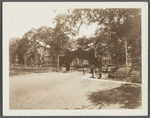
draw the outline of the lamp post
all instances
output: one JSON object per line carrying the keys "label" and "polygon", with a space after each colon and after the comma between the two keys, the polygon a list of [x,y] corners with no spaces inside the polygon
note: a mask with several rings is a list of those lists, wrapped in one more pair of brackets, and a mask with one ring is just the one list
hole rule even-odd
{"label": "lamp post", "polygon": [[99,77],[97,78],[101,79],[102,75],[101,72],[102,66],[101,68],[102,64],[102,56],[98,55],[97,58],[98,56],[99,68]]}

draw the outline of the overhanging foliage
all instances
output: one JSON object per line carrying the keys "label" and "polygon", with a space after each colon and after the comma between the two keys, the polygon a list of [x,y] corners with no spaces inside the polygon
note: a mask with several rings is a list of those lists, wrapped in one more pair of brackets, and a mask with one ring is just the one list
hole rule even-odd
{"label": "overhanging foliage", "polygon": [[[80,48],[78,48],[78,49],[74,51],[66,50],[65,51],[65,56],[60,56],[59,60],[60,58],[60,63],[59,63],[61,67],[63,64],[67,67],[68,65],[69,67],[73,59],[77,58],[82,59],[88,60],[88,61],[90,65],[94,64],[94,65],[99,67],[99,63],[97,57],[95,57],[95,50],[92,48],[88,50],[84,50]],[[100,67],[102,65],[101,63]]]}

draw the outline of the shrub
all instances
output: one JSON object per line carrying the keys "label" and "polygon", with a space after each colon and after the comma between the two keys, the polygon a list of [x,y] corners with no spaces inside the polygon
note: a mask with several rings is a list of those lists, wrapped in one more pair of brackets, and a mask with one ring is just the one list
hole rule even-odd
{"label": "shrub", "polygon": [[133,83],[142,83],[141,78],[137,75],[133,77],[132,76],[131,81]]}

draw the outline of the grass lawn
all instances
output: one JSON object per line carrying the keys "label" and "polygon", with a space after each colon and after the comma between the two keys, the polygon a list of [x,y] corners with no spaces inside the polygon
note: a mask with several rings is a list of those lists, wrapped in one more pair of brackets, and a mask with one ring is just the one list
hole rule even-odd
{"label": "grass lawn", "polygon": [[126,73],[126,67],[123,67],[119,68],[116,72],[108,74],[108,78],[105,78],[110,80],[121,81],[128,82],[137,83],[141,84],[142,83],[142,79],[140,77],[140,71],[136,69],[133,69],[131,72],[131,67],[127,67],[127,76]]}
{"label": "grass lawn", "polygon": [[13,76],[22,75],[34,73],[46,73],[56,71],[56,68],[44,67],[32,67],[34,68],[30,67],[19,67],[15,68],[11,68],[9,71],[9,76]]}

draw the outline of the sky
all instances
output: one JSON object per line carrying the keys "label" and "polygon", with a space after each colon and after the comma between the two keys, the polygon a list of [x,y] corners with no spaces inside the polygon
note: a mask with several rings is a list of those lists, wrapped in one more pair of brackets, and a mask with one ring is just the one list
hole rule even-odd
{"label": "sky", "polygon": [[[56,9],[58,10],[50,9],[46,9],[48,8],[42,9],[28,9],[22,8],[24,9],[10,9],[9,12],[9,38],[20,38],[27,32],[33,28],[40,28],[42,26],[52,27],[56,26],[52,23],[52,21],[56,16],[57,15],[61,13],[65,13],[67,11],[64,9]],[[81,26],[78,37],[80,37],[84,35],[86,35],[86,37],[88,37],[92,36],[95,32],[96,26],[98,25],[94,24],[90,26],[84,26],[86,25]]]}

